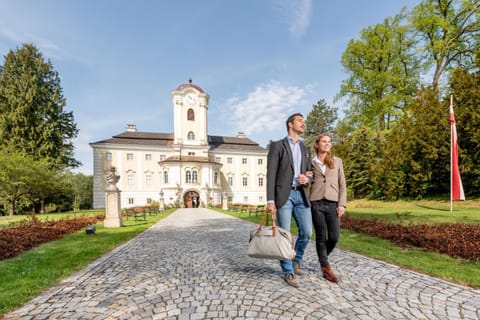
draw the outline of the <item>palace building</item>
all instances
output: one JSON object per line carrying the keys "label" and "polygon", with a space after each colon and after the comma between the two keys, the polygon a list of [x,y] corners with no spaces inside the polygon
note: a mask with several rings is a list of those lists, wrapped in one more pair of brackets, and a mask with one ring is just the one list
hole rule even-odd
{"label": "palace building", "polygon": [[158,202],[162,197],[164,205],[192,207],[224,204],[225,200],[231,203],[260,204],[266,203],[266,172],[267,150],[248,138],[240,131],[236,137],[208,135],[207,115],[209,103],[209,95],[189,79],[189,83],[182,84],[171,92],[173,109],[174,133],[140,132],[134,124],[127,124],[126,131],[107,139],[89,144],[93,148],[94,170],[94,208],[105,208],[105,176],[111,167],[115,167],[116,171],[120,176],[117,186],[121,191],[121,208],[147,205],[153,201]]}

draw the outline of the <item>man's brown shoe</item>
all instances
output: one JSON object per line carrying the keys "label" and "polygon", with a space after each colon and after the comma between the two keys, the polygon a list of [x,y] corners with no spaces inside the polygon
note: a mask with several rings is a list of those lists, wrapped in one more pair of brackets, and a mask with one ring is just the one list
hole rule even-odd
{"label": "man's brown shoe", "polygon": [[292,273],[291,274],[287,274],[284,276],[284,280],[291,286],[295,287],[299,287],[300,285],[300,283],[297,277]]}
{"label": "man's brown shoe", "polygon": [[295,273],[297,275],[304,275],[305,273],[305,271],[301,269],[300,263],[296,261],[293,261],[294,274]]}
{"label": "man's brown shoe", "polygon": [[338,279],[331,269],[330,266],[325,266],[321,267],[323,275],[323,277],[329,281],[336,283],[339,281]]}

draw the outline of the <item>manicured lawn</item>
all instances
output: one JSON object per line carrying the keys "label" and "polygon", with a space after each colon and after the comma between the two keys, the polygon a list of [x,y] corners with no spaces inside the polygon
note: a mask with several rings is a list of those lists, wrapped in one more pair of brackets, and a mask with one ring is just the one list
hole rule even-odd
{"label": "manicured lawn", "polygon": [[[75,272],[80,270],[96,259],[145,230],[174,211],[173,208],[155,216],[147,216],[147,220],[136,221],[132,218],[123,220],[125,226],[120,228],[104,228],[103,222],[97,223],[95,235],[86,235],[84,230],[68,235],[61,239],[47,243],[24,253],[14,258],[0,261],[0,316],[13,309],[22,305],[42,292]],[[96,211],[88,214],[97,214],[102,212]]]}
{"label": "manicured lawn", "polygon": [[[423,273],[473,287],[480,288],[480,261],[466,261],[412,247],[401,248],[388,241],[348,231],[342,230],[338,247],[342,249],[357,253]],[[348,202],[347,214],[357,218],[368,219],[378,219],[392,223],[413,224],[463,223],[474,224],[480,224],[480,200],[469,200],[461,202],[454,202],[454,210],[450,213],[450,202],[440,200],[418,201],[402,201],[390,202],[359,200]],[[261,223],[264,219],[263,215],[250,215],[246,213],[235,213],[218,210],[227,214],[256,223]],[[297,233],[294,221],[292,224],[292,233]]]}
{"label": "manicured lawn", "polygon": [[450,211],[450,201],[442,200],[408,201],[399,201],[391,202],[364,200],[355,200],[348,203],[347,213],[353,217],[368,219],[378,219],[385,220],[392,223],[398,223],[407,224],[411,223],[418,224],[424,223],[428,224],[447,223],[457,223],[480,224],[480,200],[476,199],[475,200],[459,201],[454,201],[453,206],[453,211]]}

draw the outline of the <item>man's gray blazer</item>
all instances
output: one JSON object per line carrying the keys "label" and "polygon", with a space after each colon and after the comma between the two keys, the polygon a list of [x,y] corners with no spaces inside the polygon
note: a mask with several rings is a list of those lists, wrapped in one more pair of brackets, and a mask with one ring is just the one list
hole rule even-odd
{"label": "man's gray blazer", "polygon": [[[292,183],[294,176],[293,158],[290,146],[287,137],[286,138],[271,143],[269,149],[267,160],[267,200],[274,200],[277,208],[282,207],[288,200],[292,187]],[[302,154],[301,173],[305,174],[306,171],[311,171],[311,163],[310,150],[301,143],[300,145]],[[301,189],[306,204],[310,207],[308,190],[306,186],[299,189]]]}

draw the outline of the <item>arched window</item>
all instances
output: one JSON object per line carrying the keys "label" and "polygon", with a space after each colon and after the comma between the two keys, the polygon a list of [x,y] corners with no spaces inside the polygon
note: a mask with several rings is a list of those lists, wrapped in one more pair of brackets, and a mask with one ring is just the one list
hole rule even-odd
{"label": "arched window", "polygon": [[188,109],[187,114],[187,120],[189,120],[194,121],[195,119],[195,113],[193,109]]}
{"label": "arched window", "polygon": [[168,184],[168,171],[164,171],[163,176],[164,174],[164,183],[167,184]]}
{"label": "arched window", "polygon": [[195,135],[191,130],[189,133],[188,131],[188,135],[187,138],[189,140],[195,140]]}
{"label": "arched window", "polygon": [[198,175],[196,170],[193,170],[192,173],[192,182],[194,183],[198,183]]}
{"label": "arched window", "polygon": [[192,182],[192,178],[191,171],[187,170],[186,172],[186,176],[185,179],[186,183],[190,183]]}

